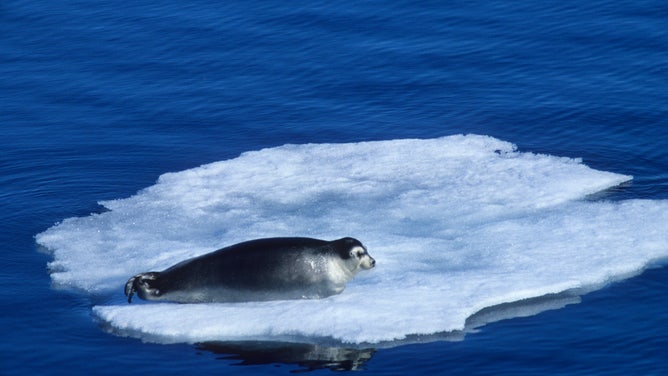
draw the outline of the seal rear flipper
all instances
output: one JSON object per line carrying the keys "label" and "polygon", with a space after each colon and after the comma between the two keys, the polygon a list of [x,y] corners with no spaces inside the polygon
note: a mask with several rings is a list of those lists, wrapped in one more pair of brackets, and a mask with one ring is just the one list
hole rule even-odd
{"label": "seal rear flipper", "polygon": [[161,272],[147,272],[145,273],[141,273],[129,279],[125,286],[125,294],[128,298],[128,303],[131,303],[132,298],[135,293],[141,298],[147,300],[151,299],[151,297],[156,297],[160,295],[160,291],[156,287],[151,285],[152,281],[155,281],[159,276]]}

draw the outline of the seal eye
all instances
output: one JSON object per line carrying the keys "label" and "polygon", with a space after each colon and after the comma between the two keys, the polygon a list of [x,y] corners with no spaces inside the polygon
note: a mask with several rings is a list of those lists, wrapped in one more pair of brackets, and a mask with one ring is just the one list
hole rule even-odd
{"label": "seal eye", "polygon": [[364,255],[365,254],[365,250],[360,247],[355,247],[350,251],[350,255],[356,257],[357,259],[361,259]]}

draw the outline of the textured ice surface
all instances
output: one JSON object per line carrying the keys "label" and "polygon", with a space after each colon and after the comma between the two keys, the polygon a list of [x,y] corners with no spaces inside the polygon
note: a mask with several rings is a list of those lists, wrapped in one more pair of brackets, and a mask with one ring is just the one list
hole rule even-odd
{"label": "textured ice surface", "polygon": [[[289,145],[245,153],[237,158],[162,176],[156,184],[129,198],[100,203],[111,211],[63,221],[37,236],[37,242],[53,252],[53,260],[49,265],[54,284],[108,297],[106,304],[92,308],[95,315],[112,331],[154,341],[187,342],[218,340],[317,338],[356,343],[399,340],[413,334],[429,334],[463,329],[467,318],[486,307],[578,288],[592,288],[638,273],[653,261],[668,256],[668,201],[591,202],[582,198],[632,179],[628,176],[593,170],[574,159],[517,152],[513,145],[487,136],[460,135],[428,140],[398,140],[344,144]],[[340,295],[320,300],[284,301],[226,304],[125,303],[122,291],[126,279],[139,272],[164,269],[179,261],[244,240],[277,236],[305,236],[331,239],[349,235],[361,239],[377,262],[376,269],[360,273]]]}

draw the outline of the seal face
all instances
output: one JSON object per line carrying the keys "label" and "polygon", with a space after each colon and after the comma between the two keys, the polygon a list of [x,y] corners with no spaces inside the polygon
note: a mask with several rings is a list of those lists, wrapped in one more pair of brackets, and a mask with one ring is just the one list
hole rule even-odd
{"label": "seal face", "polygon": [[130,303],[135,292],[141,299],[187,303],[214,302],[233,302],[323,298],[342,292],[346,284],[361,270],[370,269],[375,266],[375,261],[359,240],[348,237],[332,241],[307,238],[270,238],[253,240],[229,246],[207,254],[186,260],[160,272],[149,272],[141,273],[129,279],[125,286],[125,293]]}

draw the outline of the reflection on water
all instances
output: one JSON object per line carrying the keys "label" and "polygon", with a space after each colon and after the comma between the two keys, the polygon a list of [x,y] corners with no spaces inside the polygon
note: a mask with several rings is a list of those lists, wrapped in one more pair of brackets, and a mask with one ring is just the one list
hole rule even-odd
{"label": "reflection on water", "polygon": [[235,342],[210,342],[197,344],[197,348],[221,355],[219,359],[241,361],[235,365],[294,364],[304,368],[292,372],[304,372],[322,369],[329,369],[335,371],[346,371],[363,369],[364,364],[372,357],[376,350],[367,348],[361,349],[329,346],[313,344],[282,342],[248,341],[239,341]]}
{"label": "reflection on water", "polygon": [[197,344],[197,349],[206,351],[219,355],[217,359],[228,360],[239,360],[235,365],[257,365],[278,364],[297,365],[303,368],[292,372],[305,372],[322,369],[329,369],[333,371],[340,371],[361,370],[379,348],[388,348],[417,343],[424,343],[438,341],[461,341],[468,333],[474,333],[486,324],[512,318],[532,316],[548,310],[560,309],[567,305],[580,303],[580,294],[586,293],[586,290],[573,290],[562,293],[544,296],[512,303],[507,303],[483,309],[470,317],[466,323],[466,328],[460,331],[423,335],[413,335],[401,340],[357,347],[350,345],[343,345],[339,347],[334,344],[325,345],[304,343],[256,341],[210,342]]}

